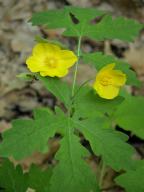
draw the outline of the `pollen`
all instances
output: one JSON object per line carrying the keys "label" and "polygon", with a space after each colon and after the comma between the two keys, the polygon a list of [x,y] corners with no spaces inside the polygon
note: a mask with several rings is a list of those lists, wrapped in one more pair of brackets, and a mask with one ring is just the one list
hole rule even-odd
{"label": "pollen", "polygon": [[52,58],[46,58],[45,60],[45,64],[50,68],[56,68],[57,67],[57,63],[56,59]]}

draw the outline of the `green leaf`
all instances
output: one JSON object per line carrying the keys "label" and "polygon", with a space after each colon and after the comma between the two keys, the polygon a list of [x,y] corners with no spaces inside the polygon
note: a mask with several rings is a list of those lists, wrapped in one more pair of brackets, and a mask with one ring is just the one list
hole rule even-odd
{"label": "green leaf", "polygon": [[94,8],[85,8],[75,7],[69,6],[71,7],[66,7],[66,9],[69,15],[71,15],[71,20],[75,21],[75,23],[73,22],[69,23],[69,24],[63,34],[67,36],[76,36],[80,37],[85,36],[89,37],[89,35],[87,35],[87,27],[90,26],[90,22],[95,19],[98,18],[104,14],[104,12],[96,9]]}
{"label": "green leaf", "polygon": [[115,114],[115,122],[121,127],[126,130],[130,131],[134,134],[143,139],[144,139],[144,104],[144,97],[136,96],[127,96],[127,97],[124,102],[120,105]]}
{"label": "green leaf", "polygon": [[113,17],[109,15],[105,15],[100,22],[96,25],[89,25],[87,28],[87,30],[85,35],[95,40],[113,39],[119,39],[125,41],[132,41],[137,37],[139,32],[142,27],[142,25],[136,21],[131,19],[128,19],[123,17],[111,18]]}
{"label": "green leaf", "polygon": [[50,179],[52,174],[52,170],[49,168],[48,168],[45,170],[40,170],[42,169],[35,165],[32,165],[29,171],[28,175],[29,187],[36,190],[36,192],[48,192],[50,189]]}
{"label": "green leaf", "polygon": [[[85,32],[89,21],[99,16],[103,15],[103,12],[95,9],[93,8],[83,8],[77,7],[70,6],[66,7],[62,8],[64,9],[56,10],[49,10],[44,12],[36,13],[33,15],[31,21],[33,25],[46,25],[49,29],[64,28],[65,30],[64,35],[71,36],[82,36]],[[74,19],[77,22],[75,23],[74,24]]]}
{"label": "green leaf", "polygon": [[1,166],[0,167],[0,187],[4,189],[5,192],[26,192],[26,191],[28,187],[28,182],[27,175],[25,174],[23,174],[22,168],[19,166],[18,166],[15,168],[12,163],[8,160],[7,159],[3,161]]}
{"label": "green leaf", "polygon": [[35,75],[34,75],[30,73],[21,73],[16,76],[16,77],[23,80],[27,81],[31,81],[35,79],[36,79]]}
{"label": "green leaf", "polygon": [[108,165],[117,171],[118,171],[122,169],[128,170],[126,169],[132,169],[134,164],[132,160],[132,155],[134,154],[134,150],[130,145],[125,142],[127,139],[126,135],[112,129],[113,128],[106,127],[106,126],[103,119],[98,117],[96,118],[80,121],[74,121],[75,125],[75,127],[81,131],[84,135],[86,139],[90,142],[92,149],[96,155],[101,156],[105,164]]}
{"label": "green leaf", "polygon": [[44,77],[39,76],[39,78],[38,76],[39,80],[41,80],[45,87],[55,96],[62,102],[64,103],[66,107],[69,107],[71,103],[71,91],[70,87],[67,83],[60,80],[58,78]]}
{"label": "green leaf", "polygon": [[48,139],[54,136],[56,130],[63,126],[64,121],[65,121],[63,117],[52,114],[46,109],[39,109],[34,111],[34,120],[32,119],[21,119],[13,121],[12,126],[12,128],[4,132],[2,136],[3,137],[3,141],[0,145],[0,153],[2,157],[8,157],[12,156],[16,159],[22,159],[29,156],[33,153],[37,151],[41,152],[45,152],[47,150],[48,146]]}
{"label": "green leaf", "polygon": [[[139,31],[142,27],[142,25],[135,21],[131,19],[128,19],[121,17],[114,19],[109,15],[103,15],[106,14],[102,11],[98,10],[94,8],[83,8],[77,7],[70,6],[66,7],[62,8],[64,9],[56,10],[50,10],[43,12],[39,13],[35,13],[32,17],[31,21],[33,25],[46,25],[48,28],[53,29],[60,28],[64,28],[65,30],[63,34],[67,36],[84,36],[97,40],[112,39],[116,38],[121,40],[130,41],[134,40],[134,38],[138,35]],[[96,19],[100,20],[99,21],[95,23],[94,20]]]}
{"label": "green leaf", "polygon": [[82,146],[79,142],[79,140],[73,133],[72,124],[70,119],[68,119],[68,121],[64,128],[65,128],[65,134],[61,142],[61,146],[56,156],[57,161],[58,159],[58,163],[56,166],[53,171],[53,174],[51,180],[51,192],[61,192],[65,191],[74,192],[99,192],[98,186],[97,185],[95,176],[92,172],[90,168],[84,160],[84,156],[85,158],[87,156],[87,152]]}
{"label": "green leaf", "polygon": [[143,184],[144,178],[144,162],[142,165],[135,170],[130,170],[127,172],[119,176],[115,179],[116,183],[120,185],[121,187],[125,188],[126,192],[144,192],[144,182]]}
{"label": "green leaf", "polygon": [[130,85],[134,85],[139,87],[140,86],[140,82],[137,78],[135,72],[130,69],[130,65],[124,61],[121,60],[114,57],[115,56],[109,55],[104,55],[104,54],[100,52],[95,52],[97,53],[89,53],[83,54],[83,61],[87,64],[91,64],[98,70],[99,70],[104,67],[104,66],[109,64],[111,63],[115,63],[116,65],[116,67],[115,68],[123,71],[127,76],[127,81],[126,83]]}
{"label": "green leaf", "polygon": [[63,9],[49,10],[47,11],[36,13],[33,14],[31,20],[29,21],[31,21],[33,25],[46,25],[49,29],[64,28],[70,23],[71,23],[71,19],[67,12],[65,8]]}
{"label": "green leaf", "polygon": [[74,115],[78,117],[78,118],[83,117],[81,118],[96,116],[100,114],[109,114],[113,112],[119,105],[119,104],[123,102],[123,97],[119,96],[116,98],[112,100],[107,100],[99,97],[94,90],[91,89],[93,88],[87,87],[85,86],[80,89],[78,93],[75,97],[75,104],[74,102],[75,111]]}

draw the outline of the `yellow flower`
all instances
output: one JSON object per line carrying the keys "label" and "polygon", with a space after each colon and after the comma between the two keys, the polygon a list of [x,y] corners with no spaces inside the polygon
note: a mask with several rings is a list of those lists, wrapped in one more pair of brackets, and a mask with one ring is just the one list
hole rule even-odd
{"label": "yellow flower", "polygon": [[31,72],[40,72],[41,77],[42,76],[46,76],[55,77],[53,76],[62,77],[68,74],[68,68],[69,68],[73,65],[74,65],[77,60],[77,56],[71,51],[67,50],[63,50],[58,46],[54,44],[44,43],[38,43],[33,49],[32,54],[26,61],[26,63],[28,67]]}
{"label": "yellow flower", "polygon": [[120,88],[126,83],[126,74],[119,70],[114,70],[115,64],[113,63],[111,64],[109,64],[101,69],[97,74],[95,83],[94,83],[93,87],[97,92],[100,97],[107,99],[112,99],[116,97],[119,93]]}

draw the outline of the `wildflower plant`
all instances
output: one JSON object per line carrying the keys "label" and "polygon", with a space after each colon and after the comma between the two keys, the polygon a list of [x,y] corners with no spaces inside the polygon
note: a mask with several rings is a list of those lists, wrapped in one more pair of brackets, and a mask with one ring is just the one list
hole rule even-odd
{"label": "wildflower plant", "polygon": [[[110,55],[106,55],[100,52],[86,53],[81,50],[81,45],[85,37],[95,41],[102,41],[106,39],[117,39],[128,42],[133,41],[137,36],[143,25],[131,19],[127,19],[123,17],[114,18],[108,13],[92,8],[82,8],[69,6],[58,10],[50,10],[43,12],[33,14],[30,22],[34,25],[46,26],[49,29],[63,29],[62,35],[69,38],[74,37],[78,40],[77,50],[71,50],[64,48],[57,42],[39,38],[38,42],[33,49],[31,55],[26,59],[26,64],[31,73],[23,75],[29,79],[33,77],[41,82],[46,88],[50,92],[64,105],[64,109],[56,105],[54,111],[47,108],[34,109],[33,118],[27,119],[20,119],[12,121],[12,128],[6,131],[2,135],[2,141],[0,145],[0,156],[4,158],[12,157],[17,160],[21,160],[31,155],[35,152],[47,153],[49,151],[48,140],[54,137],[56,133],[61,134],[60,146],[54,157],[57,162],[52,168],[48,168],[44,170],[33,164],[27,173],[23,173],[22,169],[19,165],[15,168],[11,162],[5,159],[0,168],[0,186],[6,191],[25,192],[29,187],[38,192],[98,192],[103,190],[105,177],[110,168],[117,173],[114,182],[123,188],[128,192],[144,192],[144,161],[141,159],[137,160],[135,157],[136,151],[132,145],[128,143],[128,135],[123,132],[129,131],[141,139],[144,139],[144,98],[140,96],[133,96],[123,91],[125,85],[131,85],[139,87],[140,83],[136,76],[135,72],[130,68],[129,64]],[[96,80],[94,78],[89,86],[87,78],[81,86],[77,82],[77,77],[78,67],[80,60],[85,64],[90,64],[93,70],[97,70]],[[90,154],[96,156],[98,160],[96,169],[94,172],[87,160]],[[68,74],[73,66],[74,72],[72,84],[69,84],[61,78]],[[82,138],[88,141],[88,146],[82,145]],[[118,124],[124,131],[119,131],[115,128]],[[8,183],[4,177],[10,181]],[[86,74],[80,74],[82,77]]]}

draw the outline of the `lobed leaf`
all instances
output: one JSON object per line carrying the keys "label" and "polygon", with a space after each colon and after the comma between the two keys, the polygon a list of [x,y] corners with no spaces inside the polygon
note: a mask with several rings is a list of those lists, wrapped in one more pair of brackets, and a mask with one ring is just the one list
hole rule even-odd
{"label": "lobed leaf", "polygon": [[96,9],[94,8],[84,8],[68,6],[66,9],[68,13],[71,17],[72,22],[70,23],[69,24],[63,34],[63,35],[68,36],[78,36],[76,37],[88,36],[86,35],[87,31],[87,28],[93,20],[100,17],[104,15],[104,12]]}
{"label": "lobed leaf", "polygon": [[67,7],[62,8],[64,9],[56,10],[49,10],[44,12],[36,13],[33,15],[31,21],[33,25],[45,25],[49,28],[55,29],[58,28],[64,28],[65,30],[63,34],[67,36],[76,36],[78,37],[83,36],[88,37],[95,40],[114,39],[118,39],[126,41],[133,41],[136,36],[138,35],[139,31],[142,27],[142,25],[135,21],[131,19],[127,19],[123,17],[119,17],[114,19],[109,15],[104,15],[106,14],[102,11],[92,8],[84,8],[69,6]]}
{"label": "lobed leaf", "polygon": [[90,192],[88,191],[95,192],[99,192],[98,185],[97,185],[95,176],[92,172],[90,168],[84,160],[84,158],[87,154],[85,149],[83,148],[79,142],[77,137],[73,134],[73,127],[72,123],[70,119],[68,119],[68,121],[64,128],[65,128],[65,134],[61,142],[61,146],[56,156],[57,161],[58,159],[58,163],[56,166],[53,171],[53,174],[51,180],[51,191],[54,192],[61,192],[65,191],[74,192]]}
{"label": "lobed leaf", "polygon": [[70,22],[71,24],[71,20],[69,15],[68,17],[67,11],[64,9],[59,9],[61,10],[55,9],[57,10],[50,10],[42,12],[36,13],[33,14],[31,19],[30,22],[32,22],[33,25],[45,25],[49,28],[51,29],[60,28],[65,28]]}
{"label": "lobed leaf", "polygon": [[120,105],[115,114],[115,122],[121,127],[126,130],[130,131],[134,134],[143,139],[144,139],[144,104],[144,98],[139,96],[127,96],[124,102]]}
{"label": "lobed leaf", "polygon": [[71,36],[82,36],[86,30],[86,26],[87,26],[89,21],[99,16],[103,15],[103,12],[95,9],[93,8],[84,8],[69,6],[67,6],[62,9],[58,10],[50,10],[43,12],[33,14],[31,21],[33,25],[45,25],[50,29],[63,28],[65,29],[64,34],[64,35]]}
{"label": "lobed leaf", "polygon": [[6,131],[2,134],[3,140],[1,144],[0,145],[0,155],[3,157],[8,157],[12,156],[16,159],[22,159],[29,156],[33,153],[37,151],[41,152],[45,152],[47,150],[48,146],[48,139],[54,136],[55,133],[57,129],[59,129],[63,126],[64,120],[65,122],[64,117],[59,115],[59,116],[52,114],[46,109],[39,109],[34,111],[34,120],[32,119],[26,119],[28,120],[21,119],[13,121],[12,126],[12,128]]}
{"label": "lobed leaf", "polygon": [[98,24],[94,25],[89,25],[87,28],[87,30],[85,36],[87,36],[95,40],[113,39],[119,39],[125,41],[131,42],[132,41],[137,37],[139,32],[142,27],[142,25],[136,21],[134,20],[125,18],[121,16],[122,17],[113,18],[109,15],[105,15]]}
{"label": "lobed leaf", "polygon": [[134,163],[132,159],[133,153],[134,155],[134,150],[129,144],[125,142],[127,139],[126,135],[107,127],[102,119],[97,117],[98,118],[89,119],[81,121],[75,121],[75,127],[81,131],[84,135],[86,139],[90,142],[92,149],[96,155],[101,156],[105,164],[111,166],[114,170],[118,171],[122,169],[127,170],[127,169],[131,169],[134,167]]}

